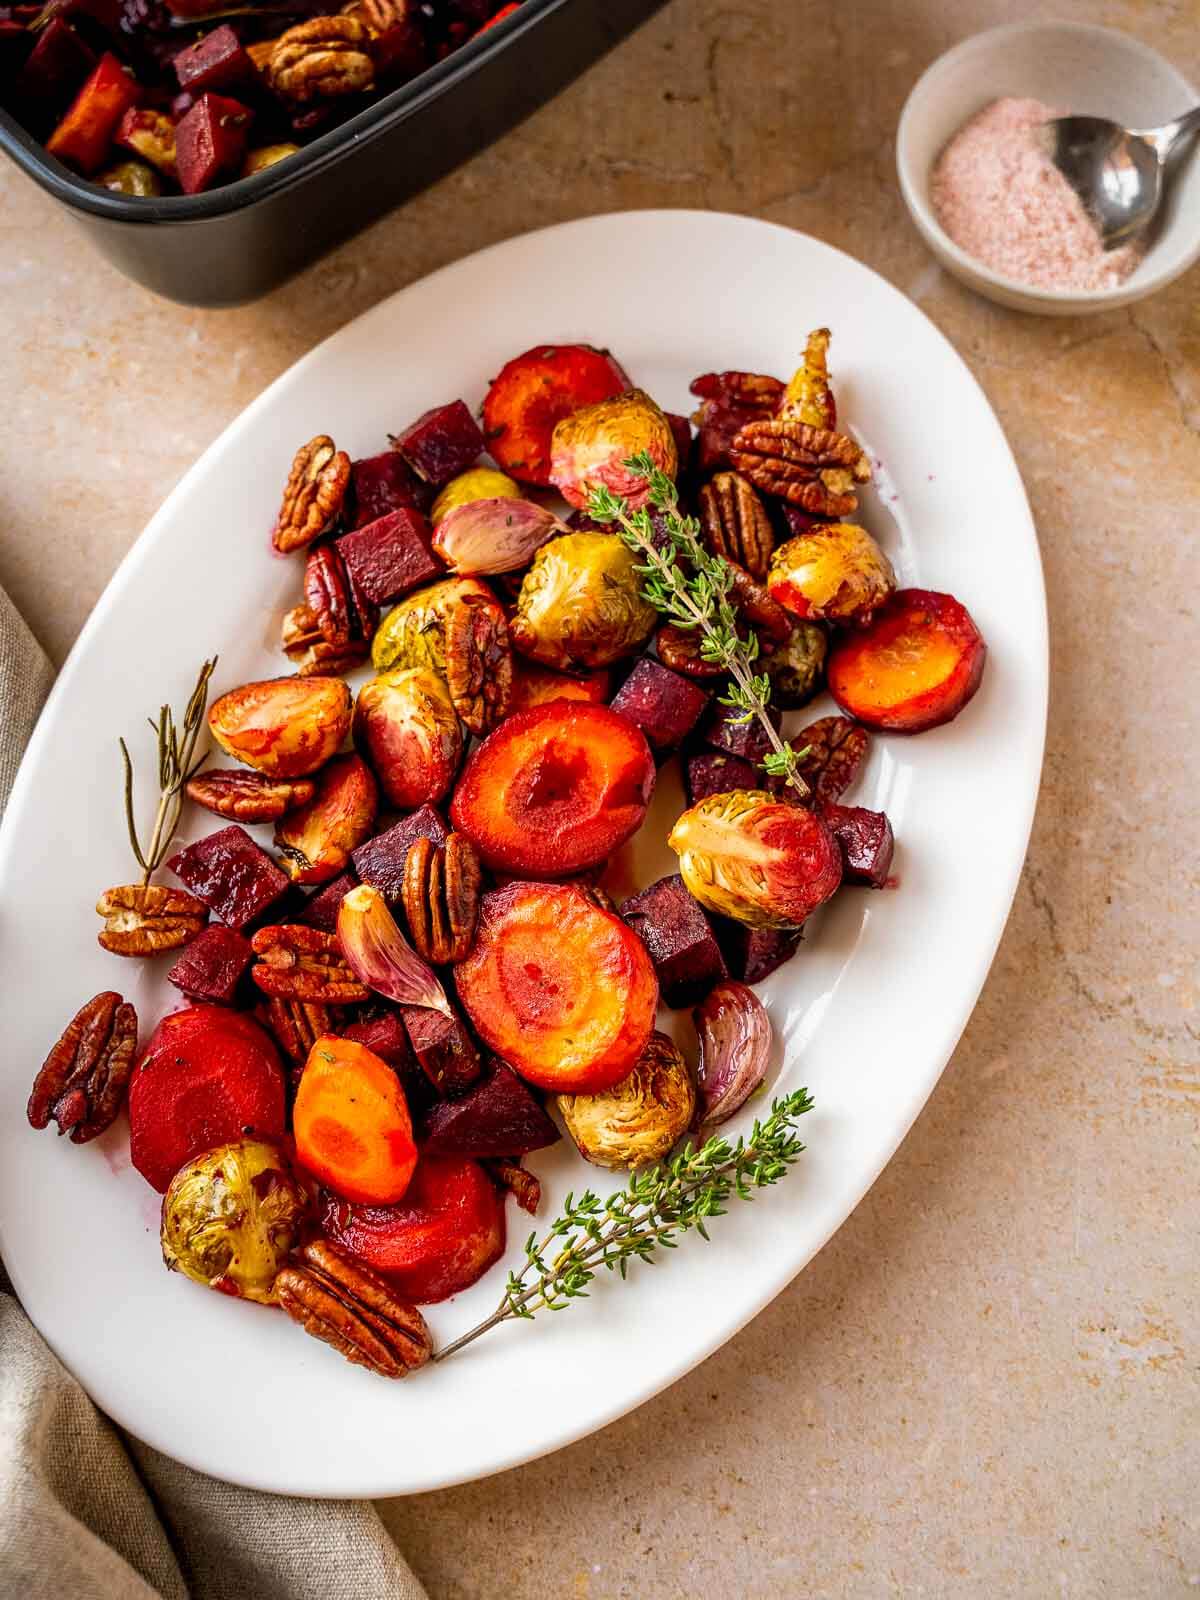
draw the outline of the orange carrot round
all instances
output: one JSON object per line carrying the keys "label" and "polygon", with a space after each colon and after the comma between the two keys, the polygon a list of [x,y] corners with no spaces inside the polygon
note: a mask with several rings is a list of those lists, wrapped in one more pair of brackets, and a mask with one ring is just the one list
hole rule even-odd
{"label": "orange carrot round", "polygon": [[357,1041],[325,1035],[314,1042],[302,1074],[294,1103],[293,1128],[298,1161],[338,1196],[358,1203],[392,1204],[400,1199],[408,1188],[417,1156],[405,1094],[394,1072],[379,1057]]}

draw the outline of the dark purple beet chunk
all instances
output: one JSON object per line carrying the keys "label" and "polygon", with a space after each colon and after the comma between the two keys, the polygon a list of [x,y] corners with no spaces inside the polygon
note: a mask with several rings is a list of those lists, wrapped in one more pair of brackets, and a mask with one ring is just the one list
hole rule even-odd
{"label": "dark purple beet chunk", "polygon": [[659,980],[662,999],[666,1005],[677,1010],[698,1003],[727,974],[725,962],[706,913],[686,889],[679,875],[664,878],[622,903],[620,915],[640,937],[650,956]]}
{"label": "dark purple beet chunk", "polygon": [[196,93],[212,89],[224,90],[255,82],[256,73],[252,60],[242,46],[234,29],[227,24],[223,24],[175,55],[172,62],[180,88]]}
{"label": "dark purple beet chunk", "polygon": [[272,858],[239,825],[230,825],[192,844],[165,863],[190,891],[206,903],[217,917],[228,926],[240,929],[280,898],[289,887],[289,879]]}
{"label": "dark purple beet chunk", "polygon": [[[765,731],[756,717],[738,721],[741,714],[733,707],[716,703],[702,730],[703,741],[712,747],[748,761],[757,768],[772,747]],[[778,729],[781,719],[781,713],[773,706],[769,711],[771,723]]]}
{"label": "dark purple beet chunk", "polygon": [[54,16],[40,34],[13,86],[14,98],[33,125],[39,128],[52,122],[57,114],[66,109],[97,62],[97,55],[62,16]]}
{"label": "dark purple beet chunk", "polygon": [[423,1007],[403,1006],[401,1012],[413,1052],[430,1082],[441,1096],[450,1097],[461,1094],[475,1082],[481,1070],[478,1048],[464,1023],[457,1015],[449,1016],[442,1012]]}
{"label": "dark purple beet chunk", "polygon": [[393,440],[394,446],[425,481],[439,487],[473,465],[485,448],[483,435],[465,403],[460,399],[425,412]]}
{"label": "dark purple beet chunk", "polygon": [[372,603],[381,604],[398,598],[425,582],[445,573],[445,566],[432,551],[428,522],[423,513],[403,506],[338,538],[336,545],[358,590]]}
{"label": "dark purple beet chunk", "polygon": [[534,1094],[505,1062],[494,1060],[483,1070],[485,1075],[459,1099],[435,1104],[427,1114],[419,1142],[422,1153],[482,1157],[517,1156],[553,1143],[559,1138],[558,1130]]}
{"label": "dark purple beet chunk", "polygon": [[688,417],[678,414],[666,412],[665,416],[670,426],[676,447],[679,470],[683,471],[687,467],[691,450],[692,434],[691,424]]}
{"label": "dark purple beet chunk", "polygon": [[412,78],[428,64],[424,35],[415,22],[406,20],[376,36],[371,42],[371,52],[377,82],[394,85]]}
{"label": "dark purple beet chunk", "polygon": [[353,852],[351,860],[358,877],[376,888],[390,901],[397,899],[401,892],[405,859],[410,845],[419,837],[428,838],[438,845],[444,845],[448,834],[442,818],[432,806],[426,804],[403,818],[389,829],[367,841]]}
{"label": "dark purple beet chunk", "polygon": [[342,1036],[363,1044],[395,1071],[402,1085],[411,1110],[415,1114],[434,1101],[434,1090],[412,1050],[403,1019],[398,1010],[389,1010],[379,1015],[350,1025],[340,1030]]}
{"label": "dark purple beet chunk", "polygon": [[703,751],[689,757],[686,763],[685,782],[691,805],[713,794],[759,788],[763,777],[747,760],[718,751]]}
{"label": "dark purple beet chunk", "polygon": [[398,452],[390,449],[380,454],[353,462],[351,468],[351,496],[354,508],[354,528],[362,527],[398,509],[406,507],[426,512],[434,499],[434,489],[421,481]]}
{"label": "dark purple beet chunk", "polygon": [[336,930],[337,919],[342,900],[357,884],[358,878],[347,870],[326,884],[310,898],[298,918],[301,923],[332,932]]}
{"label": "dark purple beet chunk", "polygon": [[189,943],[167,974],[167,979],[190,998],[231,1005],[240,980],[254,958],[250,942],[232,928],[215,924],[208,927]]}
{"label": "dark purple beet chunk", "polygon": [[747,984],[759,983],[792,957],[798,948],[802,937],[800,930],[781,930],[749,927],[725,918],[717,919],[717,934],[731,976]]}
{"label": "dark purple beet chunk", "polygon": [[697,685],[649,657],[641,657],[611,702],[612,709],[621,713],[638,727],[656,752],[666,752],[677,748],[700,719],[709,702],[709,695]]}
{"label": "dark purple beet chunk", "polygon": [[821,807],[820,813],[837,841],[843,858],[843,880],[845,884],[879,889],[886,886],[891,868],[894,850],[894,834],[887,814],[860,807],[849,807],[828,803]]}

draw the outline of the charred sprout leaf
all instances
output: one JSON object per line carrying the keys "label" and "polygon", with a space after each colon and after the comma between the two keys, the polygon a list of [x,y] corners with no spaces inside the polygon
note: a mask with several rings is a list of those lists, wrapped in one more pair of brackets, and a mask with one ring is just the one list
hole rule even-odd
{"label": "charred sprout leaf", "polygon": [[643,595],[653,607],[681,628],[702,630],[701,658],[718,664],[732,680],[722,702],[738,710],[741,720],[759,718],[773,747],[762,764],[767,772],[791,785],[799,799],[806,800],[810,790],[799,772],[796,755],[780,737],[767,714],[772,682],[767,674],[754,672],[759,652],[757,636],[739,637],[737,613],[731,597],[734,574],[726,561],[703,548],[698,520],[679,514],[677,489],[671,478],[657,467],[647,452],[631,458],[625,465],[649,483],[649,502],[662,513],[659,532],[665,530],[670,542],[664,550],[656,546],[649,509],[633,509],[625,499],[604,488],[593,490],[587,511],[596,522],[616,523],[621,539],[643,560],[636,570],[644,577]]}
{"label": "charred sprout leaf", "polygon": [[563,1211],[540,1241],[532,1234],[525,1245],[525,1266],[510,1275],[504,1297],[494,1314],[435,1354],[434,1360],[443,1360],[500,1323],[516,1318],[532,1319],[539,1310],[559,1310],[583,1296],[601,1267],[625,1277],[631,1260],[653,1261],[659,1248],[674,1248],[682,1234],[695,1230],[706,1240],[708,1220],[724,1215],[730,1199],[751,1200],[757,1190],[779,1182],[805,1149],[796,1132],[796,1121],[813,1106],[806,1088],[774,1100],[768,1115],[734,1143],[716,1135],[697,1148],[690,1142],[674,1158],[634,1174],[625,1188],[604,1199],[587,1189],[578,1199],[568,1193]]}
{"label": "charred sprout leaf", "polygon": [[124,764],[124,804],[130,843],[146,884],[165,856],[170,844],[182,805],[184,787],[203,762],[204,756],[193,762],[197,740],[204,724],[209,682],[218,660],[216,656],[204,662],[185,710],[182,725],[177,727],[170,705],[162,705],[158,721],[148,720],[157,738],[160,799],[149,844],[143,851],[134,818],[133,795],[133,763],[124,739],[118,740]]}

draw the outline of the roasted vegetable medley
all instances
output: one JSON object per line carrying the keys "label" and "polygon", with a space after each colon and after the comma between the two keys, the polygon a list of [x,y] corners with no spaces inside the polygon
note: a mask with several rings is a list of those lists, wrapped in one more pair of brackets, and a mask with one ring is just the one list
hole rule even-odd
{"label": "roasted vegetable medley", "polygon": [[[102,893],[100,944],[118,956],[164,956],[186,1007],[164,1016],[139,1048],[135,1009],[113,990],[95,996],[70,1023],[35,1079],[28,1119],[86,1142],[109,1129],[127,1100],[133,1167],[162,1195],[163,1260],[201,1285],[282,1309],[307,1331],[377,1374],[402,1377],[434,1354],[420,1306],[466,1289],[504,1253],[506,1195],[536,1213],[541,1187],[523,1159],[568,1134],[588,1163],[638,1169],[735,1115],[768,1078],[772,1024],[754,987],[796,952],[811,916],[836,893],[891,884],[893,832],[884,814],[845,802],[877,730],[911,735],[956,717],[980,685],[986,648],[967,610],[951,595],[898,587],[891,561],[854,517],[871,465],[840,423],[827,369],[828,331],[815,332],[791,381],[736,370],[697,377],[693,418],[665,413],[607,353],[584,346],[537,347],[505,365],[476,415],[457,399],[409,422],[384,452],[355,460],[326,434],[300,445],[288,470],[271,542],[296,567],[296,603],[281,620],[281,675],[209,694],[210,661],[178,722],[165,707],[156,723],[162,803],[144,845],[127,785],[127,819],[141,878]],[[679,870],[614,904],[622,849],[643,825],[664,762],[680,761],[688,803],[668,832]],[[783,727],[826,683],[841,713]],[[691,1034],[659,1032],[662,1009],[693,1012]],[[193,810],[180,848],[174,830],[185,802],[219,819],[206,833]],[[205,731],[230,765],[203,755]],[[742,1159],[708,1145],[710,1165]]]}
{"label": "roasted vegetable medley", "polygon": [[42,4],[0,5],[0,104],[45,144],[48,152],[86,178],[125,195],[195,194],[256,173],[296,153],[304,144],[426,70],[465,42],[518,11],[518,0],[354,0],[339,9],[327,0],[248,0],[231,6],[227,0],[47,0]]}

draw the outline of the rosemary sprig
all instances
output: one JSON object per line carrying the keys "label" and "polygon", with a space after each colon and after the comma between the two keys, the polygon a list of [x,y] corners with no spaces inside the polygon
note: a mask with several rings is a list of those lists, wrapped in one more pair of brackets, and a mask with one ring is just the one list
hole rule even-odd
{"label": "rosemary sprig", "polygon": [[632,1260],[653,1261],[658,1247],[675,1248],[679,1236],[693,1230],[708,1240],[707,1221],[725,1214],[726,1202],[733,1198],[751,1200],[755,1192],[782,1179],[804,1149],[795,1132],[796,1120],[813,1106],[806,1089],[773,1100],[769,1114],[735,1143],[714,1135],[697,1149],[690,1142],[672,1159],[634,1174],[625,1188],[603,1200],[589,1189],[577,1199],[569,1193],[563,1211],[540,1241],[532,1233],[525,1244],[526,1265],[509,1276],[504,1296],[494,1314],[435,1353],[434,1360],[445,1359],[501,1323],[514,1319],[532,1319],[539,1310],[562,1310],[574,1299],[587,1297],[587,1288],[601,1267],[625,1277]]}
{"label": "rosemary sprig", "polygon": [[148,719],[157,741],[160,797],[149,844],[144,851],[139,840],[133,809],[133,763],[124,739],[118,739],[124,767],[124,804],[129,838],[134,855],[143,872],[142,884],[147,884],[169,848],[182,805],[184,786],[204,761],[204,754],[193,764],[195,746],[204,723],[209,681],[217,663],[217,656],[204,662],[185,710],[181,725],[177,726],[170,705],[162,705],[158,721]]}
{"label": "rosemary sprig", "polygon": [[758,718],[772,746],[761,764],[767,773],[784,779],[805,801],[810,791],[799,770],[800,755],[776,731],[768,712],[771,687],[769,675],[753,671],[760,649],[756,635],[739,636],[737,613],[730,599],[734,576],[727,562],[703,548],[697,519],[679,514],[677,485],[654,462],[647,451],[626,460],[625,467],[648,482],[650,503],[663,514],[661,524],[670,541],[670,549],[660,550],[655,542],[655,528],[647,508],[632,510],[625,499],[600,486],[589,495],[588,513],[596,522],[615,523],[625,544],[643,560],[636,570],[645,577],[643,595],[656,610],[682,629],[701,629],[700,658],[719,665],[732,679],[721,701],[739,711],[738,722]]}

